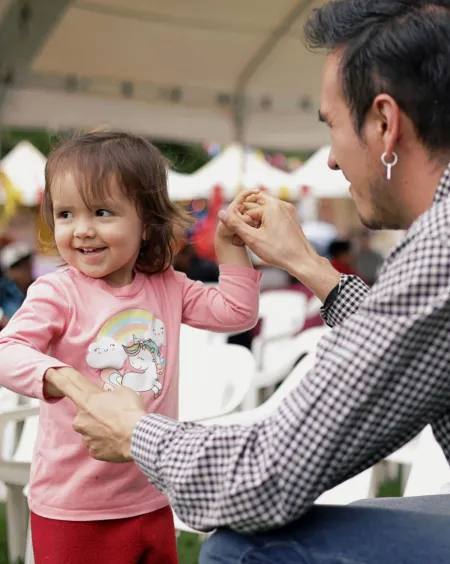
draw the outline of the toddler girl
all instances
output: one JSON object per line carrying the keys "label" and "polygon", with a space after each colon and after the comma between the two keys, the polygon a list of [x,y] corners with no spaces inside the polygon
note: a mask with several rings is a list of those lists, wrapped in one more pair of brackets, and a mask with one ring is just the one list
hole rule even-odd
{"label": "toddler girl", "polygon": [[[167,498],[152,486],[134,463],[118,465],[93,460],[71,424],[77,412],[71,401],[63,396],[56,382],[62,378],[76,381],[84,374],[106,392],[125,385],[140,393],[148,410],[177,418],[179,333],[181,323],[215,331],[236,332],[254,327],[258,314],[259,274],[253,270],[246,250],[219,221],[215,241],[217,257],[221,265],[218,289],[194,282],[171,267],[176,231],[184,228],[189,220],[168,198],[166,161],[154,146],[142,138],[121,132],[96,132],[77,137],[54,150],[47,162],[43,212],[65,266],[55,272],[40,278],[30,287],[24,304],[0,334],[0,384],[20,394],[41,399],[40,421],[31,473],[29,502],[36,564],[131,564],[138,563],[169,564],[177,562],[174,525]],[[231,205],[239,206],[245,195]]]}

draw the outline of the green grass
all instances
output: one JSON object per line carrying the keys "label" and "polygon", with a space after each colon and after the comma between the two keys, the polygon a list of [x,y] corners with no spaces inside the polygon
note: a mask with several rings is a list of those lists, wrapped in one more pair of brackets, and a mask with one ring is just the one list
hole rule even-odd
{"label": "green grass", "polygon": [[0,504],[0,564],[8,564],[7,555],[7,538],[6,527],[5,508],[4,504]]}
{"label": "green grass", "polygon": [[178,546],[179,564],[198,564],[198,558],[200,550],[201,544],[198,535],[186,533],[182,533],[178,539]]}

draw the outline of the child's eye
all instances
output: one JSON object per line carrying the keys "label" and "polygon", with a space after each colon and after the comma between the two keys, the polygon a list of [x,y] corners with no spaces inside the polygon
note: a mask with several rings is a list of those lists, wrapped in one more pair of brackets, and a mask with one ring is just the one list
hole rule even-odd
{"label": "child's eye", "polygon": [[58,217],[62,219],[68,219],[73,217],[73,213],[68,211],[63,211],[58,213]]}
{"label": "child's eye", "polygon": [[111,212],[105,209],[100,209],[96,211],[96,215],[99,217],[108,217],[114,214]]}

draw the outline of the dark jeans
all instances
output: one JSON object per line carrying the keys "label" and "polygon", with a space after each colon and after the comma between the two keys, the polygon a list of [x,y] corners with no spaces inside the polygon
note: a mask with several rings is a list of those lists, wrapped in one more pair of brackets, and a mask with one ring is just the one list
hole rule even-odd
{"label": "dark jeans", "polygon": [[306,516],[282,529],[260,534],[240,534],[227,529],[219,529],[206,541],[202,549],[199,564],[439,564],[450,563],[450,495],[413,498],[369,500],[343,507],[329,506],[315,506]]}

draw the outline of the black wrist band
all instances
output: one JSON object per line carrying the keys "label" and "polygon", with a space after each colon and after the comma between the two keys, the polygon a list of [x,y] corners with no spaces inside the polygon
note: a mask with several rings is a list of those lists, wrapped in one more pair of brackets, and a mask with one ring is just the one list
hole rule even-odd
{"label": "black wrist band", "polygon": [[326,298],[323,307],[325,309],[329,307],[330,307],[337,297],[339,293],[340,287],[340,283],[339,283],[332,289]]}

